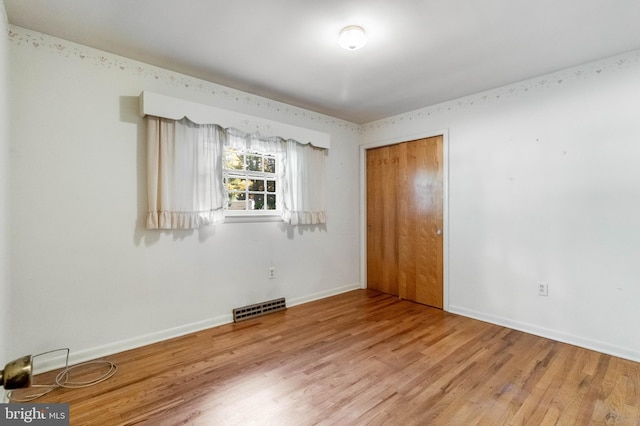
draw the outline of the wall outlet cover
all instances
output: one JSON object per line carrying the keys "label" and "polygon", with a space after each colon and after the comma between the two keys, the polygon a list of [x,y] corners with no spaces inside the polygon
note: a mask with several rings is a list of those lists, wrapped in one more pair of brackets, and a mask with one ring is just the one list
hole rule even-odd
{"label": "wall outlet cover", "polygon": [[544,282],[538,282],[537,285],[538,291],[538,295],[543,296],[548,296],[548,284]]}

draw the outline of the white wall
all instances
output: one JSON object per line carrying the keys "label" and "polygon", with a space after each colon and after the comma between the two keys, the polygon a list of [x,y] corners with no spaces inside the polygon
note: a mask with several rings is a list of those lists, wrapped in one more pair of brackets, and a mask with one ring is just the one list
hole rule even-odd
{"label": "white wall", "polygon": [[7,94],[9,90],[8,79],[8,44],[6,35],[8,30],[8,25],[4,2],[0,0],[0,49],[0,167],[0,370],[9,360],[9,324],[10,318],[9,311],[10,307],[9,268],[7,241],[8,219],[8,180],[9,176],[7,159],[8,153],[8,129],[9,121],[7,103]]}
{"label": "white wall", "polygon": [[[397,138],[411,140],[412,135],[442,129],[449,130],[449,302],[451,311],[640,361],[640,262],[640,51],[631,53],[363,125],[361,140],[364,145]],[[540,280],[549,284],[549,297],[537,296],[537,284]]]}
{"label": "white wall", "polygon": [[[10,117],[12,121],[11,146],[11,277],[15,315],[12,352],[15,356],[69,346],[76,361],[230,321],[232,308],[284,296],[290,305],[359,287],[358,168],[358,126],[353,124],[78,45],[13,26],[9,44],[12,92]],[[328,223],[325,229],[293,228],[281,223],[229,223],[198,231],[148,231],[143,228],[146,206],[144,128],[138,114],[138,96],[143,89],[331,134],[331,146],[328,158]],[[268,266],[276,267],[276,279],[267,280]]]}

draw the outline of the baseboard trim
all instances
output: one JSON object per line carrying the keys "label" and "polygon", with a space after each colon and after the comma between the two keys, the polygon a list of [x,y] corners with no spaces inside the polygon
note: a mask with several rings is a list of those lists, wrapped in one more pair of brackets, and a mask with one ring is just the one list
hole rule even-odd
{"label": "baseboard trim", "polygon": [[529,323],[517,321],[510,319],[453,305],[449,305],[449,312],[471,318],[521,331],[542,337],[577,346],[636,362],[640,362],[640,353],[632,349],[611,344],[563,332],[559,330],[544,328]]}
{"label": "baseboard trim", "polygon": [[[233,315],[230,313],[201,321],[128,339],[78,351],[71,350],[69,356],[69,364],[73,365],[111,355],[193,333],[222,325],[233,323]],[[287,300],[287,307],[295,306],[362,288],[361,283],[355,283],[333,289]],[[66,362],[65,355],[46,358],[34,366],[34,374],[38,374],[64,367]]]}
{"label": "baseboard trim", "polygon": [[[233,322],[232,314],[228,314],[197,322],[128,339],[96,347],[78,351],[71,350],[69,356],[69,365],[73,365],[107,356],[167,340],[214,327],[231,323]],[[34,374],[38,374],[60,368],[65,366],[65,356],[50,357],[34,366]]]}
{"label": "baseboard trim", "polygon": [[344,286],[321,292],[316,293],[306,296],[295,298],[287,299],[287,306],[290,307],[318,300],[337,295],[358,289],[363,289],[362,285],[358,282],[359,283],[354,283]]}

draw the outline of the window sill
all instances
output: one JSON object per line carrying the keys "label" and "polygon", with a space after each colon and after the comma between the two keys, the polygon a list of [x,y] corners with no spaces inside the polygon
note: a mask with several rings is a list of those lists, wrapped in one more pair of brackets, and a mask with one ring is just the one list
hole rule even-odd
{"label": "window sill", "polygon": [[225,223],[247,223],[270,222],[283,222],[283,220],[280,213],[262,214],[241,214],[225,213]]}

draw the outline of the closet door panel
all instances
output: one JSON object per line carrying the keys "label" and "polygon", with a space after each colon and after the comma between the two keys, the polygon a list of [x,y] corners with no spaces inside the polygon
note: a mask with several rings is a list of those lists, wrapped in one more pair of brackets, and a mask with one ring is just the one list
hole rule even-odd
{"label": "closet door panel", "polygon": [[393,295],[398,295],[398,252],[397,229],[397,204],[395,200],[398,183],[398,168],[399,162],[397,145],[367,150],[367,287]]}
{"label": "closet door panel", "polygon": [[399,240],[400,254],[399,258],[400,282],[400,296],[413,301],[441,308],[443,304],[443,234],[442,203],[443,195],[442,137],[435,137],[403,143],[404,149],[400,170],[400,180],[403,188],[398,192],[402,195]]}

